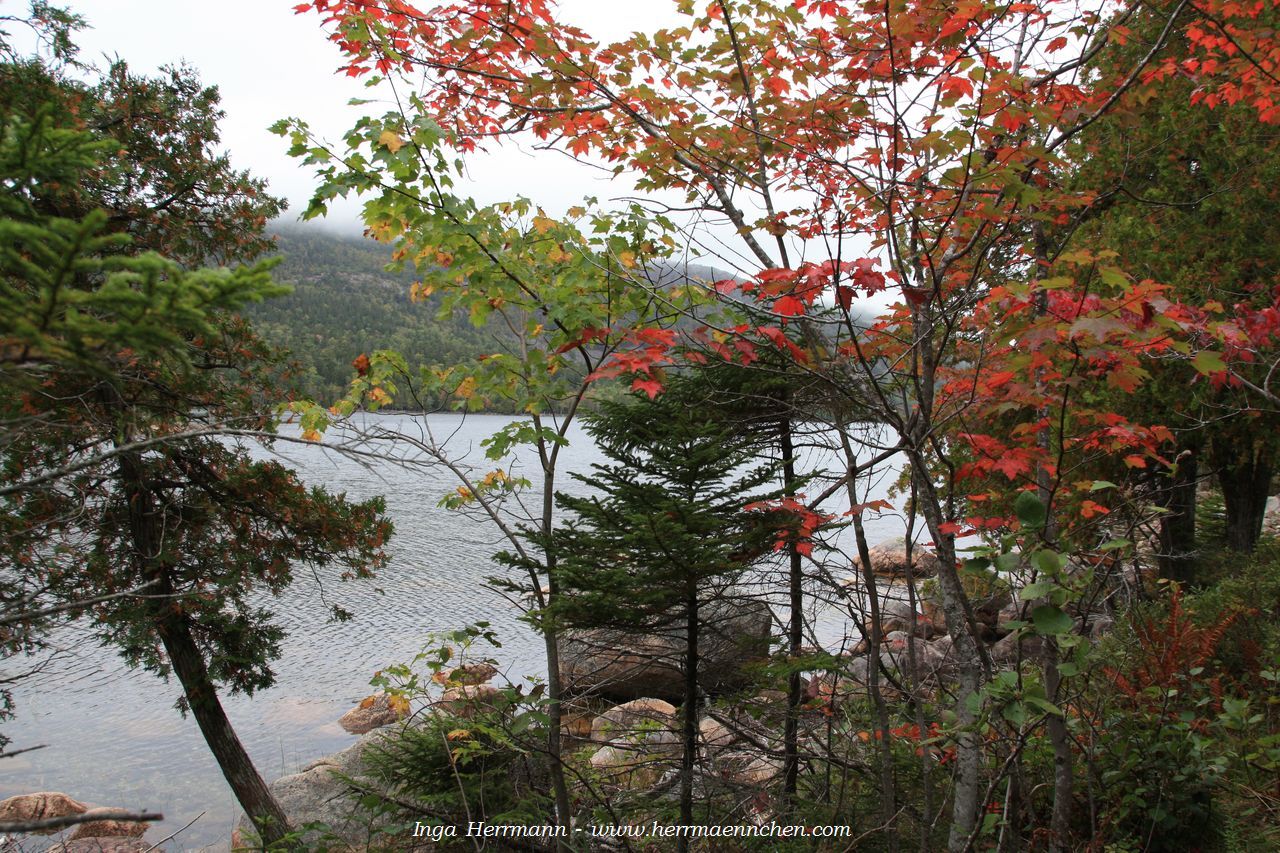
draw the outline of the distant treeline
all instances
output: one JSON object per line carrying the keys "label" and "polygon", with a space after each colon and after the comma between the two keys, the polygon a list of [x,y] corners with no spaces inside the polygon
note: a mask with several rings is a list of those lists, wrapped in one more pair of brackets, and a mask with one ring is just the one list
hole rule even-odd
{"label": "distant treeline", "polygon": [[275,229],[279,253],[284,259],[276,271],[276,280],[293,285],[292,294],[251,306],[244,314],[267,341],[290,350],[299,367],[298,392],[318,402],[330,402],[344,395],[353,374],[352,360],[361,354],[384,348],[400,351],[411,365],[460,363],[490,351],[493,344],[464,318],[438,319],[439,303],[435,298],[413,303],[409,296],[413,275],[385,272],[390,255],[388,248],[366,239],[340,236],[316,229],[295,227]]}

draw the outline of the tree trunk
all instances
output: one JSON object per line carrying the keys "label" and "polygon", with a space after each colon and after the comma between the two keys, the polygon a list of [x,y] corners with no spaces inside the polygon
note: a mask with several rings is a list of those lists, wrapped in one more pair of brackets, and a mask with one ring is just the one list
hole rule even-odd
{"label": "tree trunk", "polygon": [[1261,533],[1275,460],[1273,449],[1268,438],[1238,438],[1232,435],[1220,435],[1213,438],[1211,443],[1227,514],[1226,544],[1230,549],[1242,552],[1252,552]]}
{"label": "tree trunk", "polygon": [[947,846],[950,853],[962,853],[968,849],[976,827],[984,789],[981,776],[983,758],[981,739],[975,729],[977,716],[970,703],[980,699],[982,687],[990,672],[990,661],[981,645],[975,619],[959,578],[953,535],[944,533],[941,529],[946,520],[936,488],[928,474],[927,461],[919,451],[912,449],[907,452],[920,510],[934,539],[940,564],[937,578],[946,624],[957,660],[958,676],[955,704],[957,737],[952,814]]}
{"label": "tree trunk", "polygon": [[[685,681],[682,713],[683,723],[683,748],[680,784],[680,823],[685,826],[693,825],[693,778],[698,746],[698,675],[699,653],[699,612],[696,585],[691,581],[686,600],[686,624]],[[687,853],[689,842],[687,835],[681,834],[678,841],[678,853]]]}
{"label": "tree trunk", "polygon": [[[880,682],[880,659],[883,627],[880,612],[877,582],[861,515],[855,513],[853,520],[856,547],[862,568],[861,575],[868,598],[869,626],[865,633],[868,644],[869,674],[868,688],[873,701],[878,739],[881,814],[880,818],[889,853],[896,853],[898,846],[898,834],[893,823],[897,808],[896,779],[889,730],[889,716]],[[851,507],[857,504],[856,479],[858,471],[857,461],[847,433],[842,425],[839,431],[842,450],[845,456],[847,480],[846,489]],[[910,682],[916,687],[919,672],[914,659],[914,624],[908,646],[911,659]],[[912,584],[909,558],[907,564],[908,584]],[[910,557],[910,543],[906,544]]]}
{"label": "tree trunk", "polygon": [[[800,707],[803,700],[801,674],[797,669],[788,674],[787,709],[784,725],[784,760],[783,764],[784,798],[788,808],[792,806],[797,790],[799,757],[798,736]],[[791,542],[788,549],[789,565],[788,589],[789,597],[788,653],[793,661],[801,654],[803,642],[803,606],[802,561],[795,542]],[[783,418],[780,424],[780,449],[783,460],[784,491],[785,497],[795,497],[796,479],[790,418]]]}
{"label": "tree trunk", "polygon": [[168,567],[160,560],[162,527],[156,495],[148,485],[143,464],[137,453],[121,455],[118,470],[124,493],[127,497],[130,528],[135,560],[143,577],[155,583],[155,597],[151,599],[150,613],[173,670],[183,688],[186,701],[210,750],[242,808],[258,828],[264,842],[271,845],[281,842],[289,830],[287,818],[257,771],[235,732],[218,698],[216,686],[210,677],[203,655],[191,632],[191,627],[174,600],[175,591]]}
{"label": "tree trunk", "polygon": [[1176,473],[1165,482],[1166,492],[1159,503],[1169,511],[1160,519],[1160,551],[1157,557],[1161,577],[1182,583],[1194,581],[1196,565],[1196,524],[1198,467],[1198,450],[1186,449],[1178,454]]}
{"label": "tree trunk", "polygon": [[[1048,714],[1046,724],[1054,755],[1054,796],[1051,816],[1049,849],[1056,852],[1069,850],[1070,831],[1074,801],[1074,758],[1071,748],[1071,741],[1065,718],[1056,714]],[[1045,638],[1043,663],[1045,692],[1050,702],[1062,707],[1060,661],[1060,652],[1055,638]]]}
{"label": "tree trunk", "polygon": [[[547,708],[548,720],[547,745],[550,772],[556,811],[556,824],[569,836],[572,830],[571,804],[562,757],[563,686],[560,675],[558,631],[555,627],[543,624],[544,646],[548,668],[547,692],[548,700]],[[545,541],[549,541],[553,526],[554,490],[554,463],[550,461],[545,447],[540,445],[544,476],[541,530]],[[547,576],[548,595],[553,599],[559,592],[556,571],[557,560],[554,551],[548,550],[544,553]],[[543,596],[537,572],[531,569],[530,573],[535,599],[544,609],[549,601]],[[569,849],[570,845],[562,838],[556,841],[556,849]]]}
{"label": "tree trunk", "polygon": [[[223,774],[245,812],[258,828],[262,839],[267,845],[279,843],[289,830],[287,817],[257,771],[238,737],[219,700],[215,686],[209,675],[203,656],[185,620],[179,615],[162,616],[159,633],[174,672],[183,688],[188,706]],[[160,599],[157,605],[173,614],[171,603]]]}

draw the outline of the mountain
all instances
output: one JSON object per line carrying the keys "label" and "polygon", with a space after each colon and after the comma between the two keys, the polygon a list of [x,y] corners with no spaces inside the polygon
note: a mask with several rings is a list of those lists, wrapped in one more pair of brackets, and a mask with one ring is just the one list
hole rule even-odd
{"label": "mountain", "polygon": [[[299,391],[309,399],[327,404],[343,396],[353,373],[352,361],[359,355],[383,348],[402,352],[409,365],[460,363],[494,351],[493,330],[476,330],[465,317],[438,318],[440,303],[435,296],[415,303],[409,297],[413,274],[386,272],[390,248],[366,238],[342,236],[308,226],[278,226],[273,229],[282,263],[274,272],[277,280],[294,286],[292,294],[248,307],[244,313],[265,340],[290,351],[300,368]],[[708,281],[732,277],[709,266],[665,264],[651,275],[651,283],[661,289],[693,279]],[[687,331],[700,324],[696,319],[673,317],[666,320]]]}
{"label": "mountain", "polygon": [[302,368],[300,392],[312,399],[328,403],[343,395],[353,373],[352,362],[359,354],[381,349],[396,349],[412,364],[462,362],[491,350],[486,334],[472,327],[465,318],[437,319],[438,300],[410,301],[409,294],[412,275],[385,272],[390,249],[369,239],[339,236],[310,227],[275,228],[278,252],[284,259],[274,274],[277,280],[295,287],[292,294],[249,307],[244,313],[267,342],[289,349]]}

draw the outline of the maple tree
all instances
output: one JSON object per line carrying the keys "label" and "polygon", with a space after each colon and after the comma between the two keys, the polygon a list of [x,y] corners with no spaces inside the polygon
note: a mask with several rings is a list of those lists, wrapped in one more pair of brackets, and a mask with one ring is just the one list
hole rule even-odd
{"label": "maple tree", "polygon": [[[1277,159],[1274,154],[1277,126],[1258,122],[1256,106],[1248,102],[1204,107],[1200,82],[1180,75],[1173,79],[1136,88],[1119,101],[1114,111],[1081,135],[1075,183],[1106,188],[1105,197],[1077,239],[1122,253],[1129,271],[1168,284],[1181,300],[1194,303],[1221,302],[1242,318],[1257,350],[1254,364],[1237,359],[1231,369],[1254,383],[1264,383],[1273,355],[1266,317],[1274,303],[1278,262],[1275,234]],[[1153,378],[1134,393],[1117,394],[1110,406],[1148,423],[1164,423],[1176,432],[1177,444],[1169,453],[1178,463],[1162,485],[1170,512],[1160,518],[1166,575],[1194,581],[1196,481],[1215,472],[1226,502],[1228,541],[1236,550],[1251,550],[1257,541],[1274,466],[1274,412],[1227,376],[1203,377],[1185,360],[1164,358],[1148,362]],[[1129,60],[1144,44],[1137,41],[1099,56],[1097,63],[1108,68]],[[1161,54],[1162,61],[1195,54],[1192,42],[1174,39]],[[1138,34],[1161,22],[1145,10],[1131,21]]]}
{"label": "maple tree", "polygon": [[[398,0],[316,0],[296,8],[323,17],[352,77],[372,73],[408,83],[414,90],[390,125],[365,126],[381,157],[411,171],[416,148],[432,152],[442,139],[463,155],[523,135],[585,162],[630,175],[641,193],[698,211],[687,223],[664,219],[662,229],[690,245],[716,244],[718,232],[698,229],[707,216],[727,222],[721,255],[749,257],[750,276],[705,284],[707,298],[749,302],[768,310],[769,322],[705,323],[701,333],[723,359],[748,365],[767,346],[826,381],[837,398],[874,409],[908,465],[914,504],[938,550],[942,607],[960,666],[955,709],[955,778],[949,846],[965,850],[980,830],[983,763],[980,721],[989,665],[960,575],[959,536],[1019,529],[1014,500],[1030,491],[1045,509],[1037,534],[1046,544],[1085,555],[1108,538],[1099,528],[1123,492],[1092,474],[1107,459],[1137,472],[1167,465],[1172,433],[1161,425],[1135,421],[1104,403],[1107,393],[1131,394],[1149,378],[1150,359],[1179,360],[1197,374],[1267,394],[1237,366],[1261,361],[1277,330],[1275,305],[1262,303],[1239,315],[1217,300],[1192,301],[1165,282],[1135,275],[1116,251],[1076,240],[1103,199],[1100,187],[1075,184],[1075,142],[1134,91],[1160,92],[1168,80],[1191,79],[1198,107],[1245,102],[1264,125],[1280,120],[1273,98],[1277,52],[1272,3],[1182,2],[1152,11],[1150,30],[1130,26],[1139,5],[1068,2],[964,3],[719,2],[675,5],[686,23],[606,44],[561,19],[545,0],[473,0],[423,8]],[[657,329],[629,328],[594,376],[626,375],[650,395],[660,392],[663,367],[679,358],[672,337]],[[1056,758],[1051,843],[1066,846],[1074,797],[1073,750],[1060,712],[1045,718]],[[405,194],[369,223],[428,255],[440,241],[411,237],[422,195]],[[1064,690],[1057,637],[1048,635],[1041,664],[1050,707]],[[1125,61],[1099,67],[1096,57],[1132,41],[1141,46]],[[1189,41],[1192,57],[1173,61],[1161,50],[1175,36]],[[891,304],[867,323],[859,305],[868,296]],[[622,292],[653,293],[621,269]]]}

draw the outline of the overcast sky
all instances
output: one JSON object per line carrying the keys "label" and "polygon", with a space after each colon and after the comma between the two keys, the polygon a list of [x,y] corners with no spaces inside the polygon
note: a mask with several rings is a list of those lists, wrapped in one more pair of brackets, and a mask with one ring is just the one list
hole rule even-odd
{"label": "overcast sky", "polygon": [[[297,212],[304,207],[313,186],[311,173],[286,156],[287,142],[266,129],[281,117],[298,117],[307,121],[324,136],[335,141],[364,111],[381,112],[379,106],[348,107],[349,99],[372,97],[362,82],[334,73],[341,61],[338,50],[327,41],[316,14],[294,15],[295,0],[222,0],[215,2],[188,0],[63,0],[63,4],[86,18],[91,28],[76,35],[82,59],[103,64],[117,54],[141,73],[184,60],[199,70],[203,82],[219,86],[226,115],[221,125],[223,143],[236,165],[268,179],[273,193],[287,197]],[[558,213],[587,194],[606,198],[627,194],[629,183],[605,183],[568,159],[541,151],[535,161],[532,153],[512,150],[471,160],[472,194],[488,202],[523,195]],[[568,0],[559,4],[563,14],[604,39],[617,39],[636,29],[652,29],[673,16],[670,0]],[[359,233],[357,204],[330,213],[330,223],[349,233]],[[27,0],[0,0],[0,11],[20,14]]]}
{"label": "overcast sky", "polygon": [[[288,199],[293,208],[283,220],[294,221],[309,199],[314,183],[311,171],[286,156],[287,142],[266,129],[285,116],[301,118],[323,137],[335,142],[365,112],[380,114],[386,110],[379,103],[350,108],[349,99],[377,97],[362,82],[335,72],[343,60],[320,27],[319,15],[293,13],[295,0],[53,0],[86,17],[89,27],[75,36],[83,61],[104,65],[117,55],[138,72],[153,72],[161,66],[184,61],[196,68],[205,84],[218,85],[226,115],[221,124],[222,141],[235,165],[269,181],[271,191]],[[554,152],[536,152],[507,145],[501,152],[467,157],[470,183],[457,189],[486,203],[525,196],[556,216],[588,195],[604,200],[632,195],[634,185],[625,177],[608,181],[601,173]],[[679,24],[674,0],[560,0],[559,15],[605,42],[626,38],[630,33]],[[753,273],[757,265],[727,223],[701,227],[701,237],[711,239],[711,251],[691,245],[688,260],[703,260],[726,272]],[[326,226],[344,233],[359,234],[359,202],[331,204]],[[0,13],[23,14],[28,0],[0,0]],[[681,205],[681,196],[664,199]]]}

